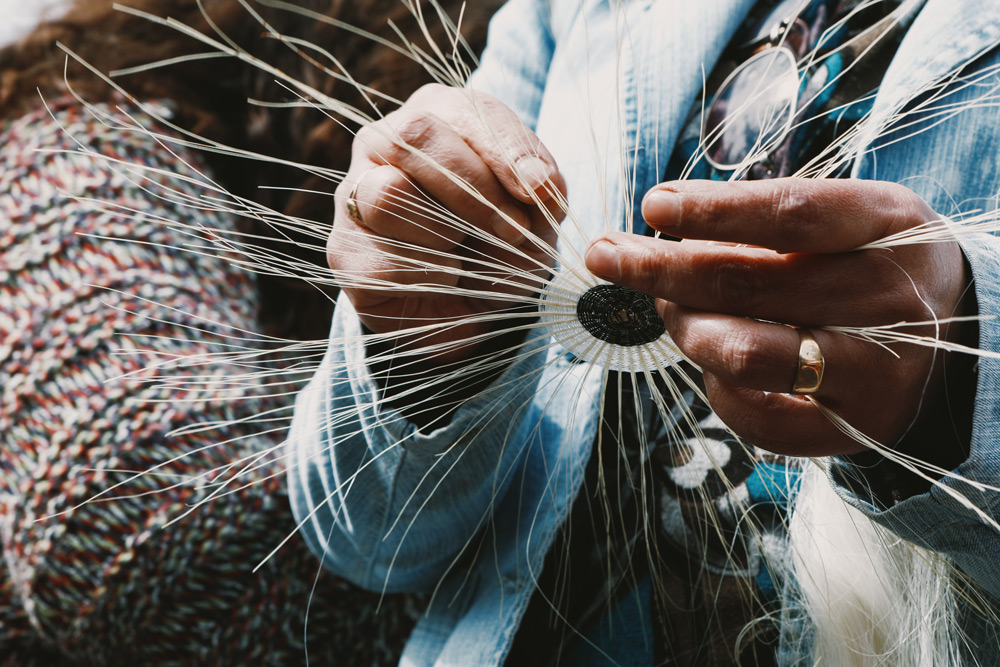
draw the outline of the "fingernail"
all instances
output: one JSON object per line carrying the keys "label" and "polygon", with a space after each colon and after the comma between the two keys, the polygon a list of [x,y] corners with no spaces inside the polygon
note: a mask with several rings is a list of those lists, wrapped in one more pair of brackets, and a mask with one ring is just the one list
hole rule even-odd
{"label": "fingernail", "polygon": [[652,225],[666,226],[673,227],[679,224],[681,208],[680,197],[677,193],[665,190],[654,190],[645,197],[642,204],[642,212],[644,219]]}
{"label": "fingernail", "polygon": [[617,246],[607,241],[600,240],[591,245],[586,254],[586,264],[588,269],[596,275],[611,281],[617,280],[621,273],[620,256]]}
{"label": "fingernail", "polygon": [[548,164],[538,157],[531,155],[526,155],[519,158],[515,161],[515,170],[521,186],[529,194],[535,191],[551,177],[552,169]]}

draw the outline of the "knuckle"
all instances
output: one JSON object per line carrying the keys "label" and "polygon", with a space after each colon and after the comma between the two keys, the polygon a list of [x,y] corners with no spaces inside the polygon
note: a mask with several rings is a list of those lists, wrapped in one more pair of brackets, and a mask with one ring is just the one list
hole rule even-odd
{"label": "knuckle", "polygon": [[882,199],[882,205],[891,205],[895,203],[905,203],[911,206],[914,199],[919,200],[914,192],[901,184],[890,181],[879,181],[875,182],[865,182],[864,185],[873,188],[879,195]]}
{"label": "knuckle", "polygon": [[364,126],[357,131],[353,143],[352,151],[355,156],[369,156],[372,161],[383,164],[403,164],[411,154],[411,148],[427,152],[437,139],[440,120],[430,112],[420,109],[404,107],[388,115],[383,119]]}
{"label": "knuckle", "polygon": [[926,373],[921,371],[930,370],[922,368],[924,359],[916,359],[925,355],[915,355],[910,351],[896,349],[896,351],[907,356],[898,358],[883,350],[877,351],[879,358],[871,360],[874,368],[879,361],[884,368],[884,376],[888,386],[903,388],[908,388],[914,385],[921,386],[926,382]]}
{"label": "knuckle", "polygon": [[373,154],[377,155],[382,153],[385,149],[387,143],[384,136],[384,130],[379,129],[385,122],[384,120],[374,123],[370,123],[361,127],[355,134],[352,144],[352,154],[355,156]]}
{"label": "knuckle", "polygon": [[931,221],[938,217],[922,198],[905,186],[894,182],[879,183],[878,189],[880,201],[876,203],[878,211],[885,221],[884,232],[888,234]]}
{"label": "knuckle", "polygon": [[740,386],[748,386],[756,375],[766,354],[763,342],[759,337],[755,336],[747,329],[741,327],[732,329],[725,335],[720,347],[720,352],[723,364],[727,367],[733,383]]}
{"label": "knuckle", "polygon": [[912,208],[924,202],[912,190],[901,184],[889,181],[880,181],[869,185],[875,190],[880,200],[879,203],[880,208]]}
{"label": "knuckle", "polygon": [[[433,142],[436,131],[436,119],[428,113],[401,109],[393,119],[392,126],[393,133],[398,141],[406,146],[420,149],[427,146]],[[402,148],[397,149],[401,151],[406,151]]]}
{"label": "knuckle", "polygon": [[774,235],[780,245],[788,244],[784,247],[794,247],[798,239],[802,236],[804,225],[808,225],[815,216],[815,209],[812,198],[803,186],[795,179],[791,179],[777,187],[772,197],[770,223],[773,227]]}
{"label": "knuckle", "polygon": [[398,230],[403,225],[409,225],[411,219],[421,217],[418,212],[422,206],[409,181],[403,172],[389,164],[371,169],[362,175],[355,198],[366,228],[380,236],[397,236],[393,230]]}
{"label": "knuckle", "polygon": [[927,309],[926,305],[913,285],[904,279],[889,284],[885,291],[885,309],[880,318],[899,322],[908,321],[918,321],[927,319],[930,314]]}

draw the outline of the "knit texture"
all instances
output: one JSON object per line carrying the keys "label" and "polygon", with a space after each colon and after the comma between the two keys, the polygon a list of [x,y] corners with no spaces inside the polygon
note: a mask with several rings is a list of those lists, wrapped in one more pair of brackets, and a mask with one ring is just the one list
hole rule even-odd
{"label": "knit texture", "polygon": [[[251,570],[295,528],[286,498],[279,452],[248,460],[281,442],[283,422],[256,424],[248,420],[274,409],[287,418],[291,398],[270,398],[264,381],[221,382],[243,371],[220,353],[228,337],[255,329],[256,296],[252,279],[223,255],[184,251],[180,246],[212,243],[212,238],[163,223],[172,220],[209,229],[231,229],[234,221],[217,211],[176,205],[158,196],[167,176],[139,176],[88,155],[80,148],[171,173],[205,168],[196,155],[173,147],[170,152],[142,132],[110,127],[70,100],[0,126],[0,540],[0,665],[152,664],[159,665],[291,665],[307,658],[316,665],[369,665],[395,662],[418,607],[410,598],[368,594],[326,573],[301,540],[292,539],[256,573]],[[225,479],[228,491],[169,527],[165,524],[214,492]],[[209,355],[201,365],[150,367],[165,360]],[[170,178],[171,189],[198,198],[197,187]],[[222,426],[173,434],[174,429],[208,423]],[[152,119],[131,111],[145,126],[156,128]],[[113,485],[153,470],[102,496]]]}

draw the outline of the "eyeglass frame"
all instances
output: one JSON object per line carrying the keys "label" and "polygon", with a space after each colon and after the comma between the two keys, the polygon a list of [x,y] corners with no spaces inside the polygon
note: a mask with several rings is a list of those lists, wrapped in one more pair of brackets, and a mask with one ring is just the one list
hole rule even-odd
{"label": "eyeglass frame", "polygon": [[[749,64],[766,54],[778,54],[771,49],[778,48],[795,54],[796,84],[801,85],[798,76],[799,64],[802,59],[822,38],[811,44],[806,43],[798,54],[787,45],[787,36],[799,21],[799,17],[809,4],[809,0],[785,0],[764,19],[763,24],[787,5],[794,5],[795,10],[772,27],[765,36],[760,29],[742,48],[754,51],[729,74],[720,86],[706,114],[702,126],[702,142],[709,133],[707,128],[720,95],[740,73],[748,71]],[[917,13],[924,0],[901,0],[899,4],[891,13],[839,46],[837,50],[851,53],[852,59],[861,55],[891,32],[903,30]],[[801,112],[798,95],[791,101],[792,105],[787,126],[777,138],[765,158],[746,165],[747,172],[757,165],[770,163],[767,176],[772,175],[774,165],[772,159],[781,146],[793,136],[794,118]],[[706,147],[704,157],[714,168],[726,171],[734,171],[744,164],[749,154],[738,163],[725,165],[712,159]],[[725,113],[723,119],[712,131],[716,131],[725,123]],[[709,147],[720,140],[724,134],[720,133]],[[814,26],[810,29],[819,33],[818,26]],[[802,21],[807,30],[807,36],[810,27]]]}
{"label": "eyeglass frame", "polygon": [[[719,135],[705,147],[704,157],[716,170],[733,171],[741,167],[749,154],[736,163],[722,163],[713,158],[710,149],[714,145],[722,140],[725,135],[725,122],[729,112],[727,108],[723,112],[721,121],[709,130],[709,125],[713,116],[712,112],[720,102],[722,95],[736,80],[747,72],[760,60],[768,57],[772,58],[785,57],[791,65],[788,74],[794,73],[796,90],[799,86],[798,65],[811,46],[808,39],[810,28],[799,15],[809,3],[798,2],[794,13],[775,24],[766,36],[749,41],[743,48],[751,51],[751,55],[738,65],[723,81],[715,95],[705,115],[702,127],[703,142],[712,132]],[[769,142],[770,146],[766,151],[770,156],[787,139],[791,132],[798,109],[798,93],[793,99],[789,99],[783,112],[787,117],[780,132]],[[787,39],[796,28],[800,29],[804,37],[797,49],[790,46]]]}

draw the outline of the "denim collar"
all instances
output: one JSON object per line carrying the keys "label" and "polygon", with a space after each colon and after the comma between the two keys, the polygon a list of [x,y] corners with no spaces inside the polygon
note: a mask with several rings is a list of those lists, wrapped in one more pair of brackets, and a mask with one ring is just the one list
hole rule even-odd
{"label": "denim collar", "polygon": [[1000,3],[995,0],[927,0],[902,42],[884,78],[873,108],[870,123],[870,133],[862,137],[863,144],[869,144],[884,127],[886,120],[918,95],[923,88],[947,75],[964,63],[971,62],[1000,44]]}

